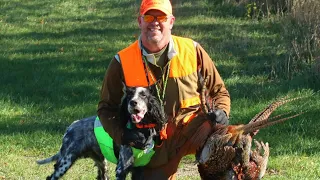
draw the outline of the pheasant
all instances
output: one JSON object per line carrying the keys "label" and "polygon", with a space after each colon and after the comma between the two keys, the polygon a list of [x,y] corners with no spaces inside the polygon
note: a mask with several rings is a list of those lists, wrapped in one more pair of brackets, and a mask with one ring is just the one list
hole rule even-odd
{"label": "pheasant", "polygon": [[[283,98],[272,103],[259,113],[252,118],[248,124],[234,125],[222,125],[216,124],[210,137],[209,137],[201,151],[196,154],[196,159],[198,163],[198,170],[202,179],[205,180],[228,180],[261,179],[265,174],[269,156],[269,147],[268,143],[254,141],[256,149],[252,149],[252,144],[253,136],[257,134],[260,129],[282,122],[300,115],[301,113],[286,117],[282,117],[289,114],[279,115],[271,118],[270,115],[280,106],[284,104],[302,98],[300,97],[297,98]],[[208,118],[215,118],[212,116],[214,109],[214,101],[209,102],[209,97],[206,93],[206,84],[209,77],[207,77],[199,82],[202,82],[201,103],[204,113],[208,115]]]}

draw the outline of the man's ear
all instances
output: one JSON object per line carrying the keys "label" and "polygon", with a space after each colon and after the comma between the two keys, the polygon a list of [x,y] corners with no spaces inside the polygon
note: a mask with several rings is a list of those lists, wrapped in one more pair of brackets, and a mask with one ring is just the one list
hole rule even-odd
{"label": "man's ear", "polygon": [[138,23],[139,27],[140,29],[141,27],[141,22],[142,24],[141,20],[141,16],[139,15],[137,18]]}
{"label": "man's ear", "polygon": [[175,17],[173,15],[170,19],[170,31],[172,29],[175,21]]}

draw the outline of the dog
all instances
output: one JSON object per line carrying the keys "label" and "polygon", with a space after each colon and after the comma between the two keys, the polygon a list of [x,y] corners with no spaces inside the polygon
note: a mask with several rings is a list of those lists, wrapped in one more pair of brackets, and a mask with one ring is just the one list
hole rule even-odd
{"label": "dog", "polygon": [[[39,165],[44,164],[54,161],[56,162],[54,166],[54,171],[47,179],[55,180],[61,178],[74,163],[74,162],[80,158],[89,158],[93,159],[98,170],[98,174],[97,179],[108,179],[108,170],[107,165],[108,163],[103,154],[100,148],[99,143],[94,132],[95,124],[97,121],[96,116],[81,119],[73,122],[67,129],[63,137],[62,144],[59,152],[48,158],[36,161]],[[150,145],[150,140],[154,142],[158,143],[160,138],[160,132],[165,126],[167,119],[163,109],[160,104],[159,100],[152,94],[150,88],[138,87],[126,87],[126,91],[121,103],[119,115],[120,119],[126,121],[133,126],[133,129],[147,135],[145,137]],[[113,142],[114,149],[114,153],[118,159],[116,174],[117,179],[125,179],[130,170],[132,173],[132,179],[143,179],[143,167],[133,167],[132,154],[132,150],[130,146],[134,146],[134,144],[117,145]],[[152,124],[155,126],[151,128],[134,128],[143,126]],[[128,164],[122,164],[130,162]]]}

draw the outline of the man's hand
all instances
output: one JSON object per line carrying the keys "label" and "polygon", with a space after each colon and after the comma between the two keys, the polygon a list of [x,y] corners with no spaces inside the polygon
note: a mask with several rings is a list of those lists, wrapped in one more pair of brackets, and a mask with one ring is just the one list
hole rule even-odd
{"label": "man's hand", "polygon": [[123,134],[122,139],[122,143],[123,145],[127,145],[132,146],[138,149],[144,149],[146,148],[146,144],[147,140],[145,136],[142,132],[138,131],[135,129],[131,129],[125,128]]}
{"label": "man's hand", "polygon": [[219,109],[215,110],[214,112],[216,116],[216,120],[215,118],[216,123],[224,125],[228,125],[229,123],[229,122],[228,118],[226,114],[223,110]]}
{"label": "man's hand", "polygon": [[229,123],[229,122],[228,118],[226,114],[223,110],[219,109],[214,110],[212,113],[209,113],[210,118],[211,116],[210,120],[211,119],[213,123],[215,123],[223,125],[228,125]]}

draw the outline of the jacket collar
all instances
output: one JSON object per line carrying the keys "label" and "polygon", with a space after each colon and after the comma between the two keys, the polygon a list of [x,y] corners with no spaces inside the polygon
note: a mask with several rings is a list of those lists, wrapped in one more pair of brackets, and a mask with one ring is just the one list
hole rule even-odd
{"label": "jacket collar", "polygon": [[[139,44],[139,48],[142,49],[142,55],[146,57],[148,61],[149,62],[154,65],[156,65],[155,60],[155,58],[153,54],[148,54],[146,50],[142,48],[141,36],[140,35],[138,40]],[[168,56],[169,61],[175,56],[179,53],[174,49],[174,42],[172,37],[171,35],[170,40],[168,45],[169,47],[168,52],[167,56]]]}

